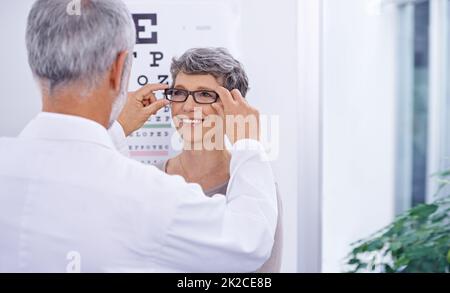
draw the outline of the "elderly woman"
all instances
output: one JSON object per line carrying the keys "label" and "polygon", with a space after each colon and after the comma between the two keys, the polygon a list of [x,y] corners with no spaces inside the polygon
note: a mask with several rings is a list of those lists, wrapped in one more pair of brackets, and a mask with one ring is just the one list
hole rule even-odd
{"label": "elderly woman", "polygon": [[[161,170],[169,174],[183,176],[187,182],[200,184],[207,196],[226,194],[227,187],[230,177],[229,170],[230,154],[222,144],[224,133],[224,123],[217,123],[216,117],[220,117],[220,108],[216,104],[221,103],[219,95],[213,90],[220,86],[224,87],[236,95],[246,96],[248,89],[248,78],[240,62],[235,59],[224,48],[195,48],[187,51],[180,58],[172,60],[171,71],[173,82],[172,86],[165,90],[165,96],[170,102],[172,116],[177,130],[184,142],[184,149],[180,154],[164,162],[158,166]],[[279,272],[281,263],[282,234],[281,223],[281,203],[278,195],[279,216],[271,257],[257,272]],[[135,119],[128,114],[134,112],[128,109],[136,104],[127,103],[119,121],[126,129],[129,120]],[[213,141],[211,138],[211,133],[220,134]]]}

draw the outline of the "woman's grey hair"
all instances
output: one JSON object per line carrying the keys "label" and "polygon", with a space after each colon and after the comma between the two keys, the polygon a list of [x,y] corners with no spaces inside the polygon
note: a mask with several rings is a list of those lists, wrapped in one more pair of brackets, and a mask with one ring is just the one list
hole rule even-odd
{"label": "woman's grey hair", "polygon": [[223,86],[229,90],[238,89],[245,98],[249,88],[248,78],[241,63],[234,58],[225,48],[194,48],[188,50],[179,58],[172,58],[171,73],[173,82],[175,82],[177,75],[181,72],[188,74],[212,74]]}
{"label": "woman's grey hair", "polygon": [[65,86],[75,82],[81,82],[88,91],[100,82],[117,57],[119,52],[127,51],[129,55],[124,70],[122,82],[130,68],[132,52],[136,37],[135,28],[132,17],[124,3],[120,0],[77,0],[80,8],[80,15],[71,15],[68,11],[69,5],[73,5],[74,1],[66,0],[36,0],[29,14],[26,35],[29,64],[34,75],[49,92],[60,86]]}

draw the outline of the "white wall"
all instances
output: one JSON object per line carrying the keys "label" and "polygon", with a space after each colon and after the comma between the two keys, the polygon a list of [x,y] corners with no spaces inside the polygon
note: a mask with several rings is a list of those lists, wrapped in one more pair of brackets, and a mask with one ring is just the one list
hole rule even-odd
{"label": "white wall", "polygon": [[[262,113],[280,115],[280,156],[274,163],[274,168],[284,203],[284,254],[282,270],[286,272],[295,272],[297,268],[297,137],[298,114],[296,115],[298,91],[296,86],[297,78],[297,51],[296,26],[297,12],[295,0],[272,1],[268,0],[242,0],[242,23],[240,39],[242,51],[242,60],[250,77],[251,89],[248,98]],[[5,1],[0,12],[0,39],[9,41],[0,47],[0,88],[2,95],[0,102],[0,136],[15,136],[40,109],[40,97],[28,68],[24,40],[26,19],[32,0],[23,0],[19,1]]]}
{"label": "white wall", "polygon": [[23,0],[19,1],[3,1],[0,13],[0,37],[2,41],[0,48],[0,91],[1,95],[0,100],[0,136],[16,136],[20,131],[35,114],[39,112],[41,105],[38,88],[35,85],[31,72],[28,68],[26,48],[25,47],[25,34],[27,14],[33,0]]}
{"label": "white wall", "polygon": [[258,107],[261,113],[279,115],[280,119],[280,144],[279,157],[273,164],[282,197],[284,210],[284,253],[282,271],[287,272],[297,272],[297,266],[297,177],[297,150],[298,146],[297,137],[298,122],[297,107],[298,100],[297,79],[297,39],[296,30],[297,12],[295,0],[272,1],[268,0],[243,0],[242,31],[241,39],[243,52],[243,61],[249,75],[251,90],[248,97],[250,101]]}
{"label": "white wall", "polygon": [[395,49],[395,14],[388,9],[378,16],[370,13],[366,0],[324,0],[323,55],[323,97],[324,101],[323,158],[323,224],[322,229],[323,271],[328,272],[341,271],[341,261],[350,251],[349,243],[368,236],[392,220],[394,212],[394,162],[395,140],[395,76],[396,72]]}

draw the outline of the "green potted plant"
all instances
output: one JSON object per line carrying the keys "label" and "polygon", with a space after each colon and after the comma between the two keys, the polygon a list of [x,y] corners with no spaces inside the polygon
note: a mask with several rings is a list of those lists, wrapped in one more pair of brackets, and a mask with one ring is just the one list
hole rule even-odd
{"label": "green potted plant", "polygon": [[[352,250],[346,262],[349,267],[349,272],[426,272],[446,273],[450,272],[450,193],[430,204],[421,204],[409,210],[395,219],[393,223],[382,229],[370,237],[352,244]],[[450,170],[439,174],[440,192],[446,185],[450,184]]]}

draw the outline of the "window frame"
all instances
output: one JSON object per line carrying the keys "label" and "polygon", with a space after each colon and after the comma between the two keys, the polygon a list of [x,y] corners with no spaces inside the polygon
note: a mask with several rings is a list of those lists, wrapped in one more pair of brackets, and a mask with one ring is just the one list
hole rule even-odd
{"label": "window frame", "polygon": [[413,102],[414,68],[413,44],[414,34],[414,9],[418,3],[429,2],[430,7],[429,42],[428,90],[427,147],[427,162],[426,168],[427,172],[425,202],[431,202],[435,200],[439,185],[434,174],[443,170],[450,165],[450,160],[445,161],[446,149],[450,146],[449,137],[450,127],[447,122],[450,110],[445,109],[449,102],[447,96],[450,92],[447,86],[449,82],[449,57],[447,53],[449,49],[450,0],[383,0],[382,5],[396,5],[398,13],[398,28],[399,42],[398,46],[399,72],[397,109],[397,138],[396,155],[397,159],[396,172],[396,192],[395,213],[399,214],[412,207],[413,153],[412,149],[414,109],[411,107],[405,112],[405,105],[413,106]]}
{"label": "window frame", "polygon": [[[429,93],[428,150],[428,170],[430,175],[443,170],[447,164],[444,159],[446,146],[446,135],[450,129],[445,120],[448,88],[447,89],[449,56],[448,57],[449,41],[448,25],[450,24],[449,14],[450,0],[430,0],[430,67],[429,76],[430,84]],[[429,176],[427,179],[427,190],[426,201],[431,202],[435,200],[438,189],[438,183],[435,177]]]}
{"label": "window frame", "polygon": [[322,28],[322,18],[323,0],[307,0],[297,2],[298,20],[297,26],[298,30],[298,46],[299,50],[298,75],[298,90],[299,94],[298,112],[301,125],[309,127],[298,127],[298,140],[306,143],[301,143],[298,152],[298,201],[297,272],[302,273],[320,273],[322,265],[322,171],[321,163],[322,153],[322,60],[323,55],[322,40],[323,35]]}

